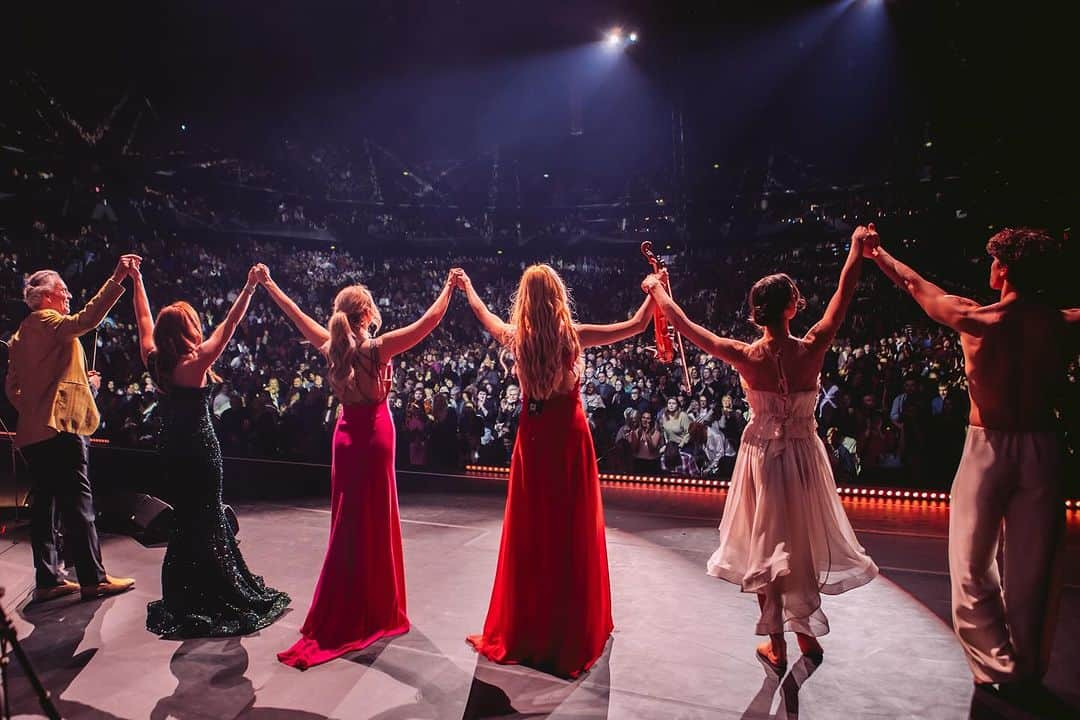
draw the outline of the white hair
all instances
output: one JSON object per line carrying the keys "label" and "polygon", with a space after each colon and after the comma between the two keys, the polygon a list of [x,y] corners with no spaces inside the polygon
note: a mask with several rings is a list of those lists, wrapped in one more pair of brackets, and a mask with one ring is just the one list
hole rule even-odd
{"label": "white hair", "polygon": [[45,296],[54,290],[55,284],[61,280],[60,276],[55,270],[40,270],[30,275],[25,284],[23,295],[25,302],[33,312],[40,308]]}

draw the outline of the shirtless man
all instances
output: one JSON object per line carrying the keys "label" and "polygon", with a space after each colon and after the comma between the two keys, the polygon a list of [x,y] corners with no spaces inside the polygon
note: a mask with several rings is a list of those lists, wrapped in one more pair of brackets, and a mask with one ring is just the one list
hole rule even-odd
{"label": "shirtless man", "polygon": [[[971,402],[969,426],[963,454],[951,491],[949,558],[954,628],[966,654],[977,686],[1022,690],[1038,688],[1048,664],[1060,590],[1056,559],[1063,535],[1063,453],[1053,411],[1062,391],[1069,352],[1075,353],[1080,332],[1080,309],[1059,310],[1038,295],[1063,259],[1063,244],[1042,231],[1021,228],[1002,230],[989,239],[986,250],[992,257],[989,285],[1000,292],[1000,301],[983,307],[972,300],[951,295],[891,256],[878,242],[870,242],[863,250],[895,284],[910,294],[932,319],[960,333]],[[1004,547],[1004,594],[996,558],[1002,523],[1010,541]]]}

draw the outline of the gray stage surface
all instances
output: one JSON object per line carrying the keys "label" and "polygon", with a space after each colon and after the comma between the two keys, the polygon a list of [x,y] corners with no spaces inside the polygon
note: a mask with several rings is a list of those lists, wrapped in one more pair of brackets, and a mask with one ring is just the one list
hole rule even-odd
{"label": "gray stage surface", "polygon": [[[616,629],[601,662],[583,678],[569,683],[525,668],[500,666],[478,659],[463,638],[481,629],[495,570],[505,486],[503,481],[443,477],[402,476],[401,502],[412,632],[303,673],[277,663],[275,654],[296,640],[324,553],[329,517],[326,500],[240,504],[242,550],[250,566],[295,599],[291,611],[272,626],[247,638],[180,641],[159,640],[144,629],[146,603],[159,597],[159,569],[164,547],[146,548],[128,537],[108,536],[102,541],[107,569],[138,578],[138,589],[120,597],[85,603],[70,598],[26,606],[33,579],[29,544],[0,539],[0,582],[9,588],[5,603],[24,645],[65,718],[318,718],[402,720],[408,718],[550,717],[557,718],[799,718],[813,719],[1023,717],[992,700],[975,699],[966,663],[947,623],[948,595],[945,555],[946,507],[861,500],[846,505],[861,539],[884,571],[879,579],[844,596],[824,598],[833,631],[823,639],[825,662],[819,667],[799,658],[793,637],[788,644],[793,665],[781,682],[754,659],[756,599],[703,573],[723,504],[723,493],[702,490],[608,486],[605,490]],[[1073,551],[1068,557],[1065,597],[1049,684],[1073,703],[1080,702],[1080,656],[1075,648],[1080,602],[1080,569]],[[37,703],[17,669],[11,678],[14,715],[37,718]],[[1076,517],[1070,523],[1070,550],[1080,544]]]}

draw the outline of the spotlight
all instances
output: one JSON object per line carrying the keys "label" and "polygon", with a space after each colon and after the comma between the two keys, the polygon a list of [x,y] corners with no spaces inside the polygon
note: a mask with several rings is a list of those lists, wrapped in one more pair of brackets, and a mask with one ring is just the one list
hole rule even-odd
{"label": "spotlight", "polygon": [[604,43],[609,50],[625,50],[629,45],[637,43],[640,35],[636,32],[625,33],[622,27],[617,26],[607,31],[604,37]]}

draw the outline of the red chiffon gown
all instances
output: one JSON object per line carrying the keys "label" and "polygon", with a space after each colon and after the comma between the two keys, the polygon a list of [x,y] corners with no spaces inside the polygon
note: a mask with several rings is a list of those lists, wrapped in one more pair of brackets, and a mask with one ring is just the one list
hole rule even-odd
{"label": "red chiffon gown", "polygon": [[303,670],[365,647],[379,639],[408,632],[410,625],[406,612],[406,596],[401,535],[394,466],[394,426],[386,400],[371,404],[345,404],[332,440],[331,496],[331,527],[328,547],[310,610],[301,629],[301,639],[277,657],[282,662]]}
{"label": "red chiffon gown", "polygon": [[595,451],[578,391],[555,397],[534,404],[525,399],[511,462],[510,479],[496,576],[483,634],[467,638],[477,651],[496,663],[522,664],[562,677],[574,678],[590,668],[602,653],[613,627],[604,521]]}

